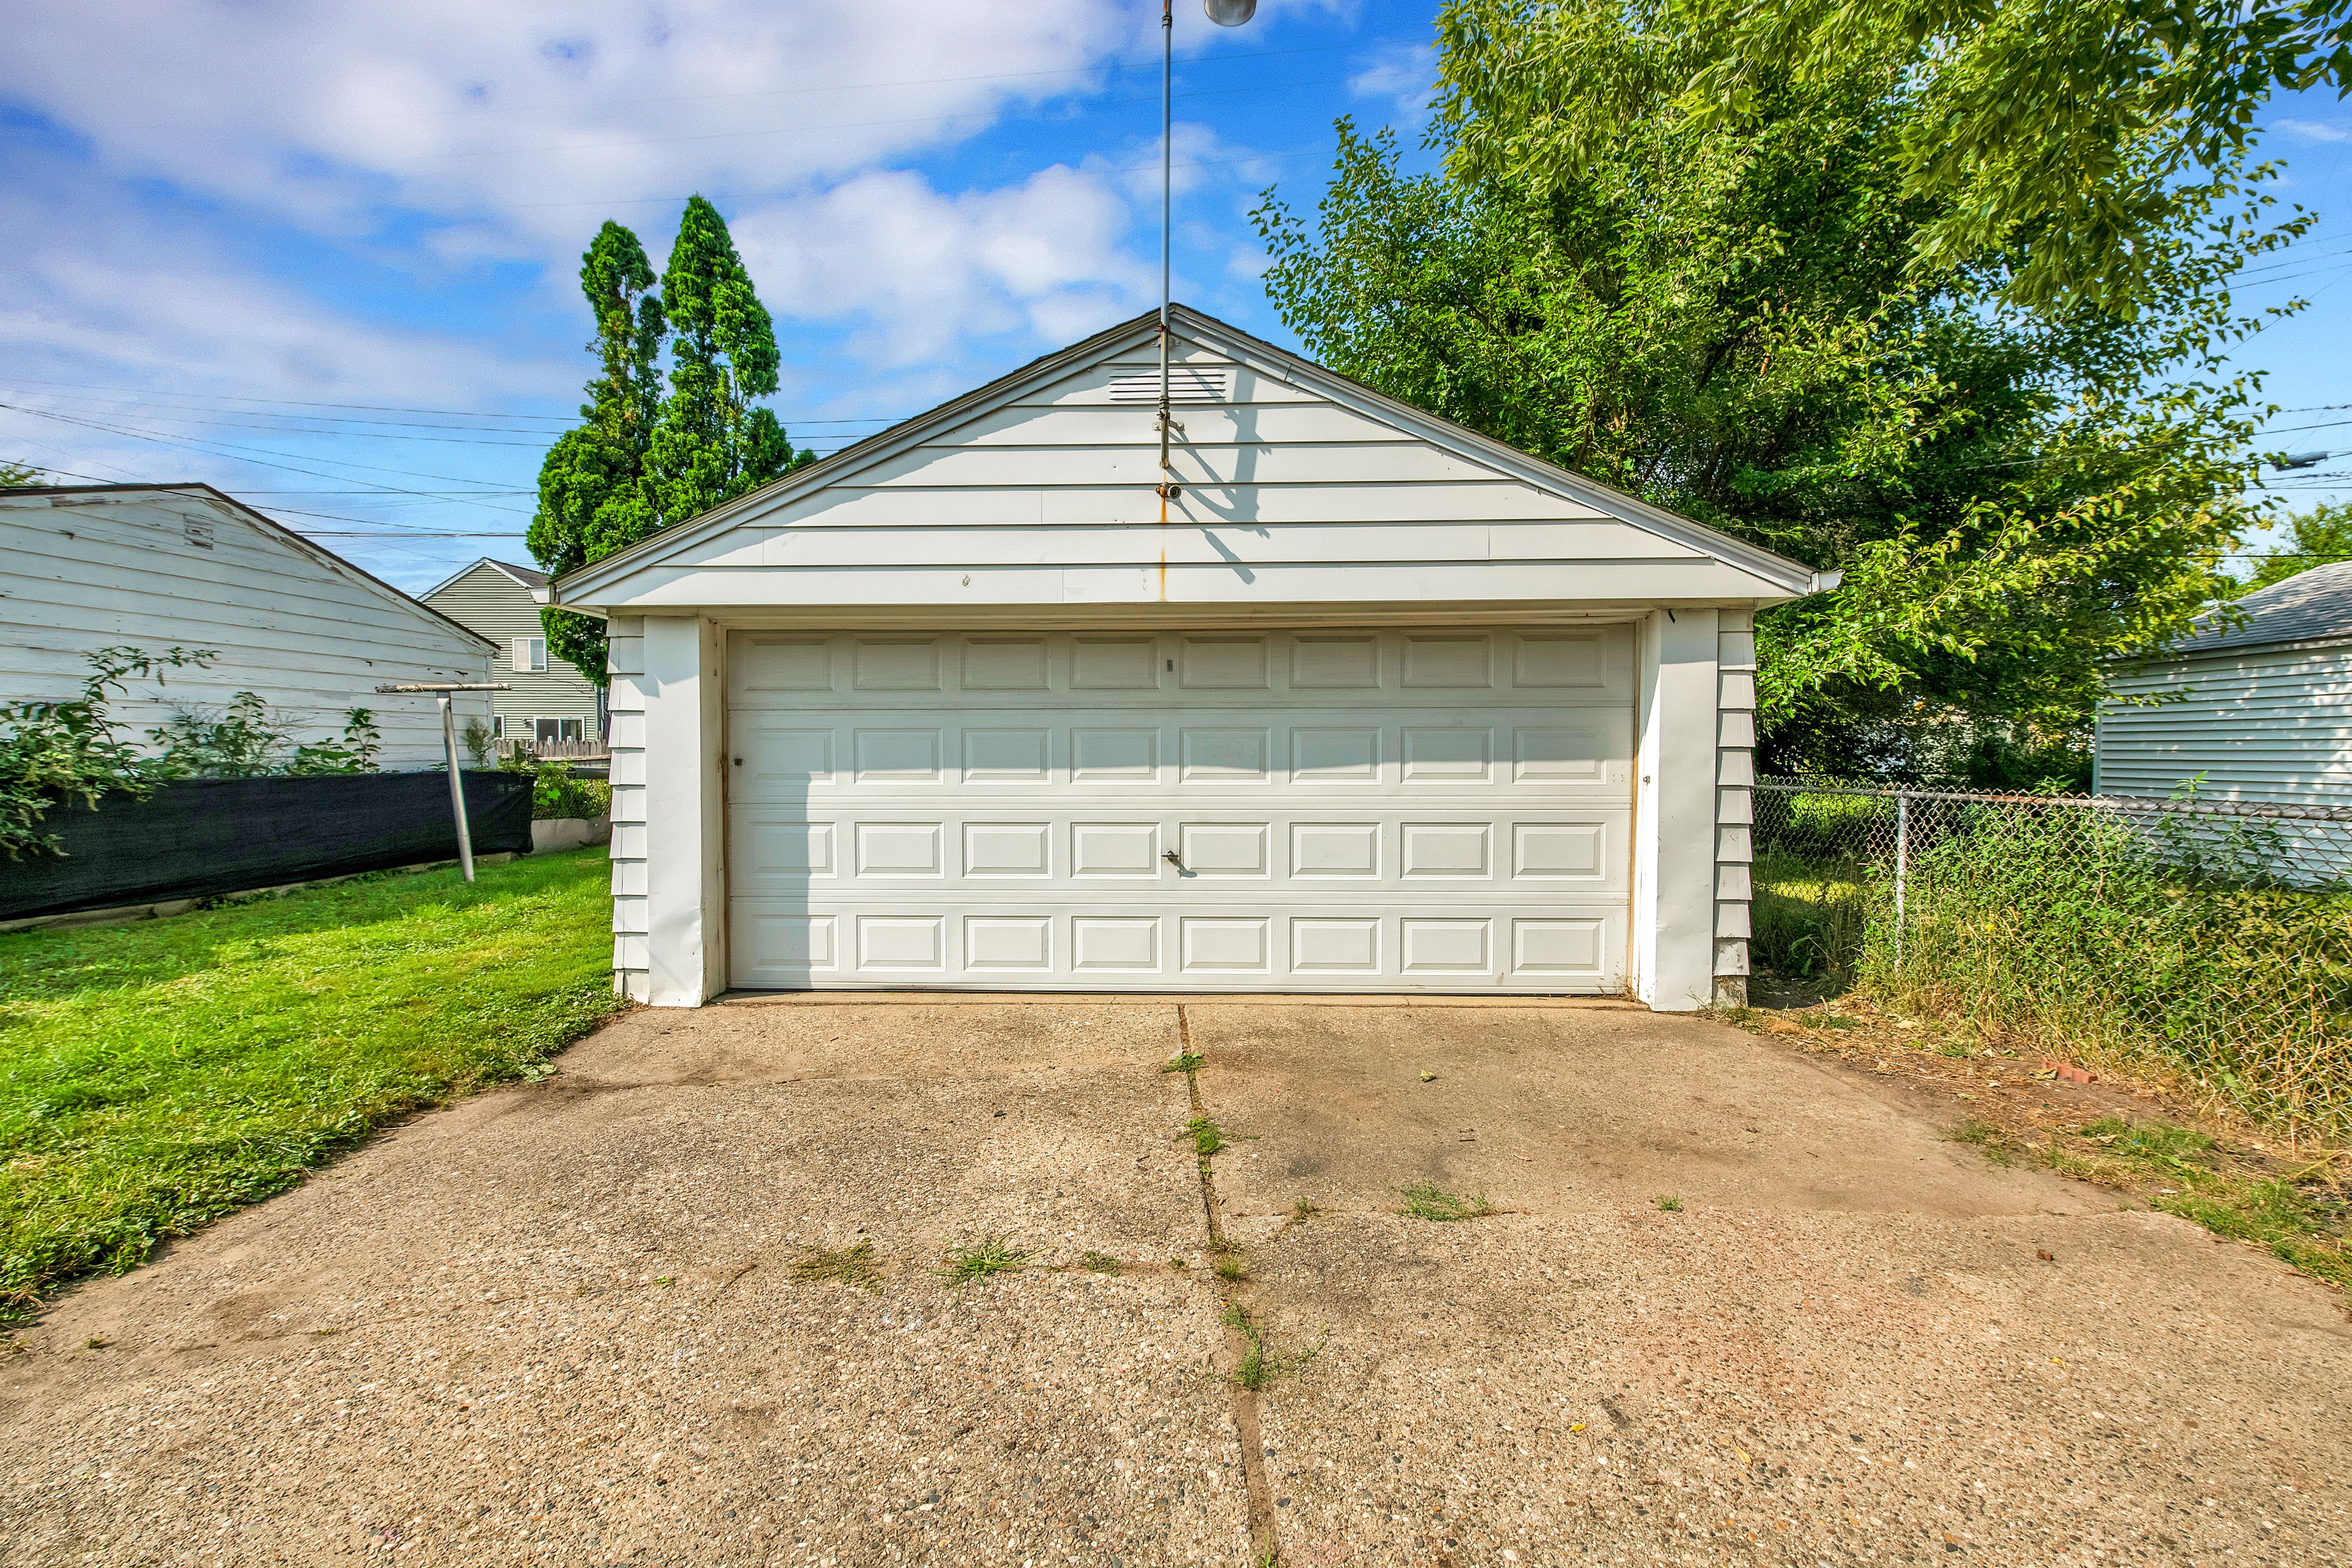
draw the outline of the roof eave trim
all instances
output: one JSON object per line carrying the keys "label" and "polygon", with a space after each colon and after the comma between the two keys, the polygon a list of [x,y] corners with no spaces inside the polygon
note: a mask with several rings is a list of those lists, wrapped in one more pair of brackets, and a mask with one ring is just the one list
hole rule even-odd
{"label": "roof eave trim", "polygon": [[[1400,401],[1179,304],[1171,314],[1178,334],[1286,383],[1303,383],[1339,404],[1549,492],[1725,563],[1795,598],[1834,589],[1843,574],[1821,572],[1675,514]],[[928,435],[1113,352],[1127,341],[1148,342],[1157,331],[1156,311],[1108,328],[680,525],[550,583],[547,604],[562,606],[609,585],[654,558],[723,531],[754,507],[782,505],[802,490],[818,489],[919,444]]]}

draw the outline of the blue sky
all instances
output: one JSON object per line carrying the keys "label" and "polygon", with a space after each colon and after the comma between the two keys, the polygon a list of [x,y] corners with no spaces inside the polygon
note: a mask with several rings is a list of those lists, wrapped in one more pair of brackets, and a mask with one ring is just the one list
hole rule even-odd
{"label": "blue sky", "polygon": [[[933,0],[680,0],[606,5],[184,0],[19,0],[0,116],[0,455],[89,479],[210,480],[405,588],[422,589],[484,552],[520,561],[539,457],[577,405],[590,326],[574,281],[579,251],[607,216],[635,226],[659,265],[688,192],[720,205],[778,325],[784,384],[774,403],[796,440],[825,451],[1157,301],[1158,5],[1099,0],[943,6]],[[1334,117],[1414,128],[1427,90],[1434,5],[1426,0],[1263,0],[1249,27],[1222,32],[1178,0],[1176,295],[1255,332],[1289,341],[1264,300],[1249,212],[1268,184],[1310,209],[1328,165]],[[2352,112],[2326,93],[2274,104],[2265,150],[2291,165],[2279,194],[2325,214],[2320,228],[2242,299],[2265,306],[2302,293],[2313,307],[2241,353],[2283,405],[2282,446],[2352,452],[2352,426],[2287,431],[2352,416],[2342,362],[2352,297]],[[2294,500],[2352,495],[2351,457],[2282,480]]]}

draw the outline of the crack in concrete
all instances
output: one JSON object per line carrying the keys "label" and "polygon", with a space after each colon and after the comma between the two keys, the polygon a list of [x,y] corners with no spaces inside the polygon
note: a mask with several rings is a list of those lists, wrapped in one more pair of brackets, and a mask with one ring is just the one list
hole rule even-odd
{"label": "crack in concrete", "polygon": [[[1231,1408],[1244,1468],[1250,1529],[1256,1563],[1271,1568],[1281,1560],[1275,1529],[1275,1511],[1261,1435],[1257,1394],[1228,1375]],[[1248,1348],[1246,1338],[1228,1319],[1227,1309],[1238,1307],[1246,1313],[1251,1292],[1248,1281],[1218,1281],[1216,1286],[1228,1363],[1238,1367]],[[1196,1158],[1206,1227],[1213,1258],[1223,1256],[1227,1245],[1211,1155]],[[1189,1102],[1194,1119],[1209,1118],[1200,1082],[1201,1063],[1193,1052],[1185,1006],[1180,1003],[1175,1009],[1181,1055],[1190,1065],[1185,1069]]]}

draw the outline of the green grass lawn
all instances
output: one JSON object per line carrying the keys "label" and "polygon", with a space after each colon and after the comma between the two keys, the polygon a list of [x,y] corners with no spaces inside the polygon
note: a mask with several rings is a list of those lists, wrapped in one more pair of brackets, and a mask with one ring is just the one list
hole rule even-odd
{"label": "green grass lawn", "polygon": [[606,852],[593,848],[484,867],[471,888],[453,869],[362,879],[270,900],[115,928],[0,934],[0,1311],[25,1310],[44,1288],[90,1271],[121,1271],[142,1260],[159,1239],[190,1233],[231,1209],[292,1186],[304,1171],[386,1121],[532,1068],[612,1013]]}

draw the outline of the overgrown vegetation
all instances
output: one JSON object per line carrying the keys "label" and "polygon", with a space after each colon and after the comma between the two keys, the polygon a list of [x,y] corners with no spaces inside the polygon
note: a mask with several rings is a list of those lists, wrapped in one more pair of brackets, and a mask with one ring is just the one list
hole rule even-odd
{"label": "overgrown vegetation", "polygon": [[1875,894],[1861,962],[1864,984],[1898,1007],[2051,1044],[2074,1060],[2183,1085],[2292,1136],[2352,1137],[2352,892],[2282,887],[2239,865],[2228,841],[2163,843],[2105,814],[1977,811],[1954,831],[1915,852],[1898,952],[1892,908]]}
{"label": "overgrown vegetation", "polygon": [[2214,826],[2216,819],[2167,816],[2152,823],[2096,810],[2053,805],[1949,805],[1931,820],[1914,816],[1902,920],[1896,920],[1888,856],[1860,852],[1864,829],[1886,830],[1894,803],[1878,797],[1785,796],[1759,835],[1752,952],[1760,966],[1838,992],[1853,985],[1883,1005],[2179,1089],[2290,1136],[2341,1141],[2352,1135],[2352,889],[2291,885],[2277,868],[2297,863],[2282,828]]}
{"label": "overgrown vegetation", "polygon": [[297,723],[251,691],[237,691],[225,709],[186,708],[147,733],[148,750],[122,738],[108,709],[135,678],[166,687],[169,670],[210,666],[218,657],[216,650],[172,647],[156,654],[120,645],[84,655],[89,668],[80,697],[59,701],[18,701],[0,704],[0,847],[12,860],[28,854],[62,854],[62,840],[40,827],[51,808],[64,804],[95,811],[108,794],[145,799],[161,784],[174,779],[360,773],[375,772],[382,742],[372,710],[361,706],[347,710],[340,737],[297,743]]}
{"label": "overgrown vegetation", "polygon": [[852,1246],[841,1248],[828,1248],[814,1245],[804,1247],[790,1268],[793,1279],[802,1282],[838,1282],[877,1292],[884,1276],[869,1237],[861,1239]]}
{"label": "overgrown vegetation", "polygon": [[386,1122],[486,1084],[529,1074],[613,1011],[605,868],[601,850],[484,866],[470,887],[455,870],[364,877],[276,899],[115,928],[0,934],[0,1296],[23,1308],[44,1288],[83,1273],[130,1268],[163,1238],[189,1234],[226,1212],[295,1184],[305,1171]]}
{"label": "overgrown vegetation", "polygon": [[85,656],[90,668],[80,697],[61,701],[14,701],[0,705],[0,848],[13,860],[30,853],[60,853],[62,842],[39,826],[53,805],[76,803],[93,811],[104,795],[114,792],[142,798],[171,775],[161,761],[116,734],[119,726],[107,716],[108,702],[134,678],[163,681],[166,670],[201,665],[215,657],[210,650],[173,648],[153,655],[131,647],[110,647]]}
{"label": "overgrown vegetation", "polygon": [[959,1284],[970,1283],[999,1273],[1024,1268],[1038,1256],[1034,1250],[1016,1247],[1006,1233],[989,1233],[947,1249],[944,1255],[948,1266],[937,1271]]}
{"label": "overgrown vegetation", "polygon": [[1467,1195],[1455,1194],[1438,1186],[1433,1180],[1423,1178],[1398,1189],[1402,1202],[1400,1212],[1409,1217],[1441,1223],[1459,1222],[1483,1217],[1498,1212],[1483,1191]]}

